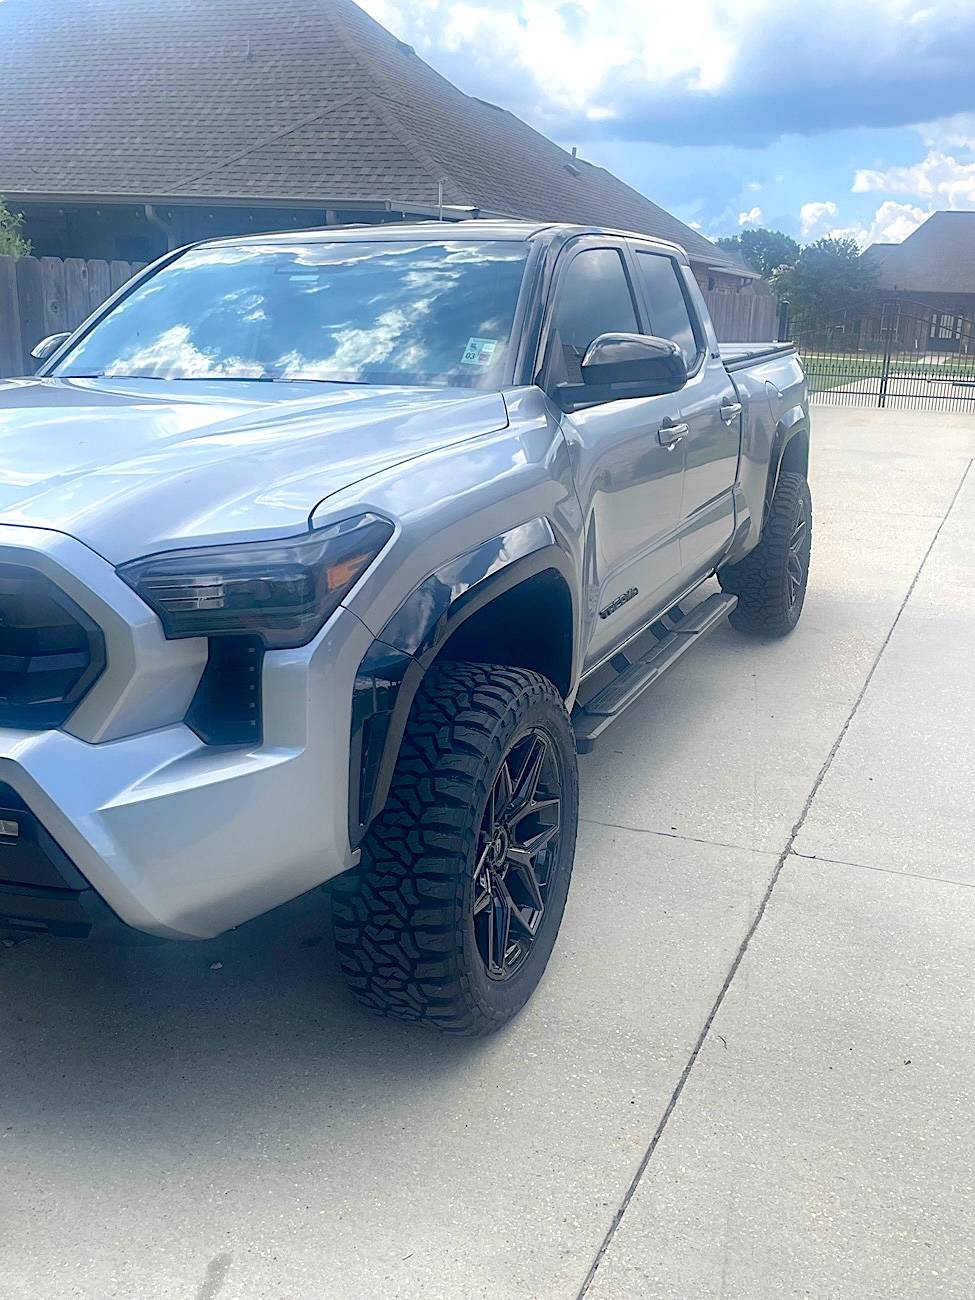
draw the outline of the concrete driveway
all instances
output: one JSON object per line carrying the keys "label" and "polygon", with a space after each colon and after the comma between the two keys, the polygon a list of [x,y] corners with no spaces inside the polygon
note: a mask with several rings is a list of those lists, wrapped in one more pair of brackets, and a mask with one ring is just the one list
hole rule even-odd
{"label": "concrete driveway", "polygon": [[351,1004],[336,973],[320,904],[301,903],[205,946],[115,950],[37,940],[0,951],[0,1289],[3,1300],[347,1300],[401,1298],[763,1300],[960,1299],[975,1295],[973,950],[975,946],[975,469],[975,421],[970,417],[833,408],[816,410],[814,571],[802,627],[787,643],[754,644],[725,629],[683,662],[583,762],[584,822],[568,916],[548,977],[527,1012],[500,1037],[471,1045],[372,1020]]}

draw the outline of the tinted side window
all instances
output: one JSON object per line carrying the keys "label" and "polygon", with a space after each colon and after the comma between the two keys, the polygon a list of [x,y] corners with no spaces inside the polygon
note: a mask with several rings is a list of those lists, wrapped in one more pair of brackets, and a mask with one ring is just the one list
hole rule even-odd
{"label": "tinted side window", "polygon": [[[581,382],[581,362],[591,342],[601,334],[611,332],[640,333],[636,311],[620,251],[612,249],[594,249],[579,253],[570,264],[560,284],[554,319],[554,337],[556,379],[576,383]],[[563,365],[559,365],[559,348]]]}
{"label": "tinted side window", "polygon": [[654,335],[671,340],[680,347],[687,365],[691,367],[699,351],[688,309],[673,261],[667,256],[638,251],[637,262],[643,277],[649,303],[651,331]]}

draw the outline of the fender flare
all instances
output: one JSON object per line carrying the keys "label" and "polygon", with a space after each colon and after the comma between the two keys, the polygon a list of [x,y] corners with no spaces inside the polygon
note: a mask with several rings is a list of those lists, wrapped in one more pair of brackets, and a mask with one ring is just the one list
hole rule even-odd
{"label": "fender flare", "polygon": [[385,805],[412,705],[427,670],[458,627],[497,598],[540,573],[555,570],[564,579],[571,595],[574,590],[571,563],[546,519],[537,519],[492,538],[435,570],[410,592],[363,657],[356,674],[352,700],[349,785],[349,827],[351,847],[356,848]]}
{"label": "fender flare", "polygon": [[782,462],[788,445],[801,436],[809,437],[809,423],[808,418],[802,407],[797,405],[785,412],[777,424],[770,452],[770,462],[764,502],[763,519],[763,526],[780,477]]}

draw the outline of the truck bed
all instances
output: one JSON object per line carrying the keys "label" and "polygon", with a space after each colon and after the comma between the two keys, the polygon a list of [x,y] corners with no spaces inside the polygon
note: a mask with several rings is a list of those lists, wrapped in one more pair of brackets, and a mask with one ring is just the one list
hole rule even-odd
{"label": "truck bed", "polygon": [[788,342],[767,341],[769,342],[735,342],[719,343],[720,354],[728,370],[734,371],[774,357],[788,355],[795,352],[795,344]]}

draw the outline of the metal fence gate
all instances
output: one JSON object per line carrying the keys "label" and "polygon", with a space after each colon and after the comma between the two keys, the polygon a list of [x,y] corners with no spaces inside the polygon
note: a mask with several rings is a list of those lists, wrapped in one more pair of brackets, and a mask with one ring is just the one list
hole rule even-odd
{"label": "metal fence gate", "polygon": [[854,317],[844,313],[831,319],[796,318],[789,332],[801,356],[812,398],[816,403],[915,410],[932,409],[975,413],[975,319],[935,306],[912,302],[888,301]]}

